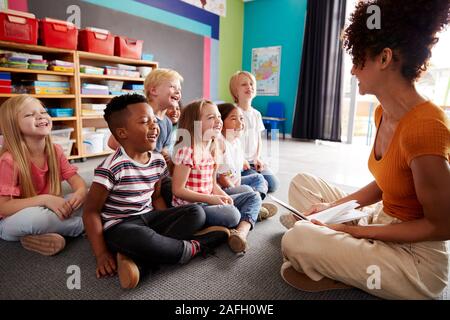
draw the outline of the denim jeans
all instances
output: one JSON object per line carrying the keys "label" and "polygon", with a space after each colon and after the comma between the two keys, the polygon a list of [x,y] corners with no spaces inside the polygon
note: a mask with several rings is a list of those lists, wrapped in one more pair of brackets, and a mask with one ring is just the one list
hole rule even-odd
{"label": "denim jeans", "polygon": [[247,170],[242,171],[241,173],[242,177],[257,173],[263,175],[268,184],[268,191],[269,193],[274,192],[278,189],[279,185],[279,181],[278,179],[268,167],[267,167],[261,172],[256,171],[256,170],[253,164],[251,162],[251,168]]}
{"label": "denim jeans", "polygon": [[244,185],[249,186],[255,191],[259,192],[262,200],[264,200],[268,192],[268,183],[265,179],[263,175],[258,173],[254,173],[256,174],[251,174],[244,176],[241,177],[241,185]]}
{"label": "denim jeans", "polygon": [[183,240],[191,238],[194,233],[203,228],[205,221],[205,213],[201,206],[194,204],[186,205],[159,211],[154,211],[144,214],[131,217],[124,221],[107,229],[104,233],[104,238],[109,249],[113,252],[119,252],[128,256],[141,266],[155,267],[161,264],[174,264],[179,262],[183,254],[185,243]]}
{"label": "denim jeans", "polygon": [[[29,235],[36,235],[48,233],[57,233],[63,236],[75,237],[80,235],[84,229],[82,218],[82,208],[80,208],[75,212],[68,219],[62,220],[51,210],[45,207],[30,207],[21,210],[12,215],[0,220],[0,238],[7,241],[19,241],[21,237]],[[65,200],[70,198],[71,194],[64,196]]]}
{"label": "denim jeans", "polygon": [[249,191],[247,192],[235,194],[231,193],[230,196],[233,199],[234,205],[210,205],[204,204],[203,206],[206,216],[206,225],[213,225],[224,226],[228,228],[236,227],[240,221],[248,221],[253,227],[257,219],[262,202],[260,195],[254,191]]}

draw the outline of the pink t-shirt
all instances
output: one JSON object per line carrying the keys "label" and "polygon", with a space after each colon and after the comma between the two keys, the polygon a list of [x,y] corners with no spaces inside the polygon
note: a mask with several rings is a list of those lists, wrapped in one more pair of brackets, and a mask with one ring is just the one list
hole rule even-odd
{"label": "pink t-shirt", "polygon": [[[18,172],[14,172],[14,161],[10,153],[6,151],[0,158],[0,196],[4,196],[21,197]],[[36,190],[37,194],[46,194],[49,192],[48,169],[48,165],[46,161],[43,169],[32,163],[30,165],[31,173],[33,184]],[[61,181],[67,180],[77,173],[77,168],[69,163],[62,150],[61,146],[55,144],[56,156],[58,160],[60,171],[60,177]]]}

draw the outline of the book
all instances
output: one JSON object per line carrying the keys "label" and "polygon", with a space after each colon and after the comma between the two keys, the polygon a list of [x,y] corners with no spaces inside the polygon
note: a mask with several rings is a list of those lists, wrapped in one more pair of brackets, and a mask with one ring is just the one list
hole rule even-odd
{"label": "book", "polygon": [[97,104],[85,103],[81,105],[83,110],[89,110],[100,111],[104,111],[106,109],[107,105],[105,104]]}
{"label": "book", "polygon": [[68,88],[70,87],[70,83],[69,82],[65,82],[45,81],[32,81],[22,80],[22,84],[28,86],[43,87],[62,88]]}
{"label": "book", "polygon": [[296,209],[288,204],[271,195],[270,196],[273,200],[293,213],[297,217],[301,220],[317,220],[325,224],[338,224],[360,219],[369,215],[370,213],[355,209],[360,206],[356,200],[352,200],[336,206],[329,208],[317,213],[306,216]]}
{"label": "book", "polygon": [[39,81],[53,81],[64,82],[68,82],[70,77],[58,75],[42,74],[37,74],[36,76],[36,80]]}
{"label": "book", "polygon": [[74,68],[59,66],[55,66],[51,65],[53,66],[49,66],[49,70],[57,72],[61,72],[72,73],[74,72]]}
{"label": "book", "polygon": [[48,87],[26,87],[29,94],[70,94],[70,88],[66,88]]}

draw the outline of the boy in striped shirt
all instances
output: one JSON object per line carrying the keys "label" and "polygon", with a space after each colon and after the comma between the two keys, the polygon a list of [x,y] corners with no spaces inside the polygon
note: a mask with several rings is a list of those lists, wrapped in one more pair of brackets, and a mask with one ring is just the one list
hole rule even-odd
{"label": "boy in striped shirt", "polygon": [[[152,109],[147,103],[145,97],[137,94],[114,97],[106,108],[104,116],[113,135],[121,145],[116,152],[108,157],[96,168],[93,182],[86,201],[83,218],[86,231],[97,261],[96,276],[100,277],[112,275],[117,271],[122,288],[133,288],[139,283],[139,266],[152,268],[162,264],[186,263],[200,252],[206,252],[226,241],[229,235],[228,229],[221,227],[212,227],[199,231],[205,223],[205,214],[202,208],[195,204],[167,209],[160,192],[161,179],[168,174],[167,166],[162,155],[154,151],[159,133],[159,127]],[[113,256],[111,252],[116,253],[117,263]]]}

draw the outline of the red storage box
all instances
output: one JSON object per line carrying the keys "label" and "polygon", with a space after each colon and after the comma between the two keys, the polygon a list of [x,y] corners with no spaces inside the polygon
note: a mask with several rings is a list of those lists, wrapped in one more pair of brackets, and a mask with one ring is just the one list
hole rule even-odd
{"label": "red storage box", "polygon": [[48,18],[45,18],[39,21],[39,35],[40,43],[45,46],[73,50],[77,50],[78,38],[78,31],[77,27],[73,24],[65,21]]}
{"label": "red storage box", "polygon": [[132,39],[122,36],[116,36],[115,39],[115,55],[120,57],[134,59],[141,59],[143,46],[143,40],[138,40]]}
{"label": "red storage box", "polygon": [[33,14],[12,10],[7,10],[0,12],[0,40],[23,43],[26,44],[37,45],[38,36],[38,21]]}
{"label": "red storage box", "polygon": [[110,55],[114,55],[114,36],[107,30],[100,29],[96,28],[87,28],[80,31],[79,36],[79,50],[102,54]]}

